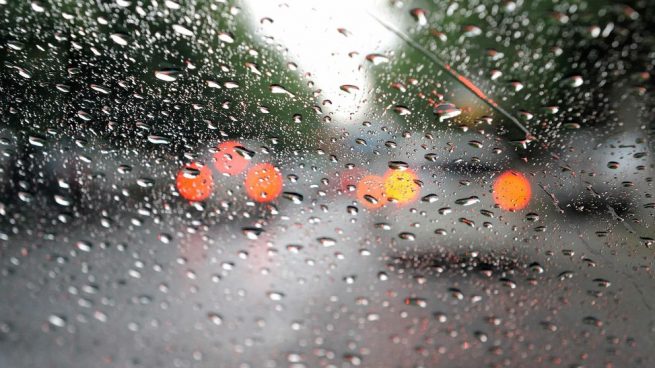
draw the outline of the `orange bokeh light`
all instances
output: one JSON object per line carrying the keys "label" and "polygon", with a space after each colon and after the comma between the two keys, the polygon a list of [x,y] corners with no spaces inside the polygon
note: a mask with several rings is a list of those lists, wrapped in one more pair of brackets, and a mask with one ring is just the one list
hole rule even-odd
{"label": "orange bokeh light", "polygon": [[218,151],[213,155],[215,168],[221,173],[225,174],[234,175],[241,173],[248,165],[249,161],[235,150],[234,148],[242,145],[236,141],[227,141],[218,145],[217,149]]}
{"label": "orange bokeh light", "polygon": [[364,177],[357,183],[356,190],[356,195],[359,202],[369,209],[373,209],[381,207],[385,204],[386,200],[384,178],[376,175],[369,175]]}
{"label": "orange bokeh light", "polygon": [[420,192],[420,186],[415,182],[417,179],[417,175],[411,170],[388,170],[384,177],[384,183],[385,193],[389,200],[401,205],[414,201]]}
{"label": "orange bokeh light", "polygon": [[181,196],[190,201],[201,201],[206,199],[211,195],[214,185],[212,174],[207,166],[196,163],[186,164],[185,167],[178,172],[176,179],[176,187]]}
{"label": "orange bokeh light", "polygon": [[269,163],[261,163],[248,170],[244,183],[244,184],[248,197],[258,202],[270,202],[279,196],[282,190],[283,184],[283,180],[282,175],[278,172],[274,166]]}
{"label": "orange bokeh light", "polygon": [[532,194],[530,183],[526,176],[516,171],[509,170],[502,173],[495,181],[493,185],[493,197],[496,204],[502,209],[510,211],[519,210],[525,208],[530,202]]}

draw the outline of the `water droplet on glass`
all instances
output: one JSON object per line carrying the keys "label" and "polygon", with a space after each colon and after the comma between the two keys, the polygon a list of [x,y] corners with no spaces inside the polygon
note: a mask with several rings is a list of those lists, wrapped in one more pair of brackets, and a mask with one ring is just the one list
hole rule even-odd
{"label": "water droplet on glass", "polygon": [[417,23],[421,26],[423,26],[427,24],[427,16],[428,12],[425,10],[420,8],[415,8],[410,10],[410,13]]}
{"label": "water droplet on glass", "polygon": [[459,116],[462,112],[461,109],[457,108],[453,103],[443,102],[438,104],[438,105],[434,107],[434,114],[438,116],[440,122]]}
{"label": "water droplet on glass", "polygon": [[172,26],[173,30],[177,33],[184,36],[191,37],[194,35],[193,31],[181,25],[177,24],[176,24]]}
{"label": "water droplet on glass", "polygon": [[180,69],[172,67],[167,67],[169,68],[162,68],[155,71],[155,77],[163,81],[170,82],[171,82],[175,81],[180,73]]}
{"label": "water droplet on glass", "polygon": [[389,62],[389,58],[381,54],[370,54],[366,56],[366,59],[374,65],[377,65]]}
{"label": "water droplet on glass", "polygon": [[121,46],[126,46],[129,42],[129,36],[123,33],[115,33],[110,35],[111,40],[117,44]]}

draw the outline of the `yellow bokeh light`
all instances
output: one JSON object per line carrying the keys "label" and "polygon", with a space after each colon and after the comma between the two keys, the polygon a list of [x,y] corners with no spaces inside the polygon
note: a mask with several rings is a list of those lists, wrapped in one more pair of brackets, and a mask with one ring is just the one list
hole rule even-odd
{"label": "yellow bokeh light", "polygon": [[411,170],[389,170],[385,176],[384,183],[386,196],[391,201],[401,204],[405,204],[414,201],[419,194],[420,188],[416,182],[418,176]]}

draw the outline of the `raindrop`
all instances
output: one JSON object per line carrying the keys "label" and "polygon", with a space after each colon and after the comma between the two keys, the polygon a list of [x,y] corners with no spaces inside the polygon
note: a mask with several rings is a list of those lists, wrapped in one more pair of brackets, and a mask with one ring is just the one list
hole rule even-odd
{"label": "raindrop", "polygon": [[390,60],[385,56],[380,54],[370,54],[366,56],[366,59],[374,65],[377,65],[381,64],[386,63]]}
{"label": "raindrop", "polygon": [[437,201],[438,201],[438,195],[434,194],[429,194],[421,198],[422,202],[433,203]]}
{"label": "raindrop", "polygon": [[24,43],[18,41],[14,41],[10,40],[11,41],[7,41],[7,46],[11,49],[18,51],[22,50],[24,47]]}
{"label": "raindrop", "polygon": [[170,140],[167,138],[162,136],[154,135],[149,135],[148,138],[147,138],[150,143],[162,145],[166,145],[170,143]]}
{"label": "raindrop", "polygon": [[478,36],[482,34],[482,30],[478,27],[474,25],[466,25],[468,26],[464,26],[463,30],[466,37],[473,37]]}
{"label": "raindrop", "polygon": [[358,87],[354,85],[344,84],[346,85],[341,85],[340,88],[343,91],[349,93],[353,93],[359,90],[359,87]]}
{"label": "raindrop", "polygon": [[403,161],[389,161],[388,163],[388,167],[393,170],[405,171],[405,170],[409,169],[409,164]]}
{"label": "raindrop", "polygon": [[129,42],[129,36],[123,33],[115,33],[110,35],[111,40],[117,44],[121,46],[126,46]]}
{"label": "raindrop", "polygon": [[476,196],[472,196],[470,197],[458,199],[455,202],[456,204],[466,206],[472,205],[480,202],[480,199]]}
{"label": "raindrop", "polygon": [[451,208],[449,207],[443,207],[438,210],[438,213],[441,215],[445,215],[449,214],[453,212]]}
{"label": "raindrop", "polygon": [[579,75],[575,75],[566,79],[566,83],[571,87],[576,88],[582,86],[583,82],[584,84],[584,79]]}
{"label": "raindrop", "polygon": [[207,318],[208,316],[209,321],[215,325],[221,325],[223,322],[223,318],[219,315],[215,313],[208,313]]}
{"label": "raindrop", "polygon": [[440,122],[459,116],[462,112],[461,109],[457,108],[453,103],[443,102],[438,104],[438,105],[434,107],[434,114],[438,116]]}
{"label": "raindrop", "polygon": [[416,239],[416,238],[415,234],[408,232],[403,232],[399,234],[399,238],[404,240],[411,241],[415,241]]}
{"label": "raindrop", "polygon": [[607,167],[611,169],[618,169],[620,166],[619,162],[614,161],[610,161],[609,163],[608,161]]}
{"label": "raindrop", "polygon": [[270,89],[273,94],[285,94],[291,97],[294,97],[294,95],[282,86],[277,84],[272,84],[271,86],[270,84]]}
{"label": "raindrop", "polygon": [[107,87],[103,86],[104,85],[91,84],[90,87],[93,90],[104,94],[108,94],[112,91]]}
{"label": "raindrop", "polygon": [[46,141],[45,140],[44,138],[35,136],[29,136],[28,140],[31,145],[38,147],[42,147],[44,146]]}
{"label": "raindrop", "polygon": [[301,204],[304,198],[301,194],[294,192],[283,192],[282,194],[283,198],[284,198],[290,201],[295,204]]}
{"label": "raindrop", "polygon": [[260,235],[264,232],[264,230],[260,228],[247,227],[242,229],[242,233],[249,239],[253,240],[258,239]]}
{"label": "raindrop", "polygon": [[218,34],[218,39],[223,42],[228,43],[230,44],[234,42],[234,38],[232,34],[228,32],[222,32]]}
{"label": "raindrop", "polygon": [[328,237],[319,237],[321,238],[317,238],[317,240],[322,246],[327,247],[331,247],[336,245],[336,240],[332,238]]}
{"label": "raindrop", "polygon": [[84,241],[78,241],[75,245],[75,247],[81,251],[86,252],[90,252],[92,249],[92,244],[88,242]]}
{"label": "raindrop", "polygon": [[402,116],[411,115],[411,110],[405,106],[399,105],[398,105],[394,107],[394,111],[399,115]]}
{"label": "raindrop", "polygon": [[189,37],[191,37],[195,34],[192,31],[182,25],[176,24],[172,26],[172,27],[175,32],[181,35]]}
{"label": "raindrop", "polygon": [[268,299],[275,301],[279,301],[283,299],[285,295],[284,294],[284,293],[277,291],[271,291],[267,292]]}
{"label": "raindrop", "polygon": [[415,20],[419,25],[423,26],[427,24],[427,16],[428,12],[425,10],[420,8],[415,8],[410,10],[410,13]]}
{"label": "raindrop", "polygon": [[66,319],[67,318],[56,315],[52,314],[54,315],[50,315],[48,319],[49,323],[57,327],[65,327],[66,325]]}
{"label": "raindrop", "polygon": [[31,3],[31,7],[33,11],[40,13],[45,11],[45,9],[41,3],[42,2],[36,1],[32,1]]}
{"label": "raindrop", "polygon": [[166,68],[162,68],[155,71],[155,77],[163,81],[170,82],[172,82],[176,80],[180,72],[181,71],[177,68],[172,67],[168,67]]}
{"label": "raindrop", "polygon": [[472,140],[467,143],[472,147],[478,148],[482,148],[483,146],[483,144],[479,141],[476,140]]}

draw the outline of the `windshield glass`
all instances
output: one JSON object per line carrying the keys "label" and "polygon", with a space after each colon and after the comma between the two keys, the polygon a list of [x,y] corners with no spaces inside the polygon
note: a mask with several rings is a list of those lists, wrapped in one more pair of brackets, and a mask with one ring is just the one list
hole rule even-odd
{"label": "windshield glass", "polygon": [[574,367],[654,367],[655,293],[653,245],[655,241],[654,134],[655,7],[648,1],[572,0],[332,1],[194,0],[20,1],[0,0],[0,287],[0,367],[500,367],[551,366]]}

